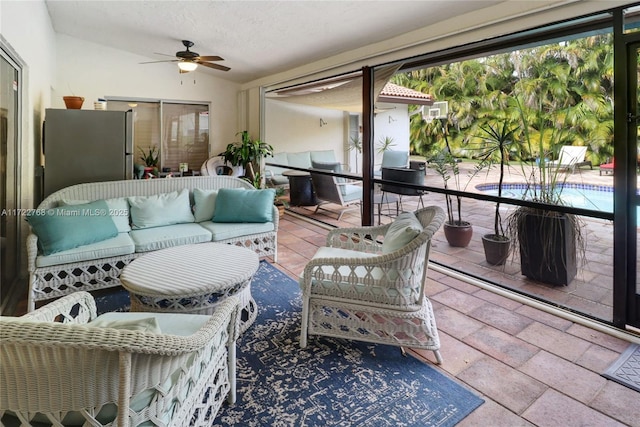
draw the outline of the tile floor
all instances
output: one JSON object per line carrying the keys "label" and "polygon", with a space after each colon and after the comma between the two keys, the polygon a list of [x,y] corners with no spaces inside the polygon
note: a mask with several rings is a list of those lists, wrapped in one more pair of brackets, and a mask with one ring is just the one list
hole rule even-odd
{"label": "tile floor", "polygon": [[[628,342],[528,306],[478,287],[431,270],[427,292],[433,303],[439,328],[444,363],[437,368],[461,382],[484,398],[486,402],[461,422],[458,426],[640,426],[640,394],[599,375],[629,346]],[[298,277],[308,260],[325,241],[326,229],[287,213],[281,220],[278,236],[279,258],[278,267],[294,278]],[[411,351],[416,356],[433,363],[432,352]]]}

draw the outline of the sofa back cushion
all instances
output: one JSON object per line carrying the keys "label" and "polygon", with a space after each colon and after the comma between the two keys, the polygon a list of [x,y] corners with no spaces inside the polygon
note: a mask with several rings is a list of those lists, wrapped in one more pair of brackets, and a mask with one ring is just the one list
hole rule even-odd
{"label": "sofa back cushion", "polygon": [[301,168],[307,168],[307,169],[311,167],[311,159],[309,150],[304,152],[288,153],[287,155],[288,161],[288,165]]}
{"label": "sofa back cushion", "polygon": [[311,151],[310,153],[311,161],[327,163],[331,163],[336,162],[335,154],[333,150],[318,150],[316,151]]}
{"label": "sofa back cushion", "polygon": [[[288,158],[286,151],[281,153],[274,154],[273,158],[268,158],[270,157],[265,158],[265,162],[273,163],[278,164],[285,165],[289,165]],[[282,167],[270,166],[266,166],[265,169],[269,170],[275,175],[281,175],[287,168]]]}
{"label": "sofa back cushion", "polygon": [[211,221],[215,211],[215,206],[218,190],[204,190],[195,188],[193,191],[194,205],[194,212],[195,222]]}
{"label": "sofa back cushion", "polygon": [[106,240],[118,236],[118,230],[112,218],[108,215],[109,209],[104,199],[89,203],[70,206],[63,206],[47,210],[43,213],[36,209],[35,214],[29,215],[26,219],[38,237],[38,246],[43,255],[47,255]]}
{"label": "sofa back cushion", "polygon": [[184,190],[147,196],[137,196],[128,198],[130,207],[132,229],[141,229],[176,224],[194,222],[194,217],[192,213],[189,196],[189,192],[186,188]]}
{"label": "sofa back cushion", "polygon": [[236,189],[220,189],[216,198],[215,209],[213,217],[213,222],[224,223],[264,223],[273,221],[273,205],[275,197],[275,189],[248,190]]}

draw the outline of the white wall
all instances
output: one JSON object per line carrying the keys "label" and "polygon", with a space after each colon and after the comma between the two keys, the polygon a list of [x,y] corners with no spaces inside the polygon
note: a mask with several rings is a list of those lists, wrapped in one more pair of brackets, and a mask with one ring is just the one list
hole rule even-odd
{"label": "white wall", "polygon": [[236,140],[236,133],[245,129],[238,127],[237,113],[239,85],[208,73],[196,71],[191,73],[180,74],[176,65],[172,63],[139,64],[150,59],[57,33],[56,38],[56,49],[58,57],[55,80],[51,90],[52,108],[65,108],[62,96],[73,95],[86,97],[82,109],[93,109],[93,101],[106,96],[199,101],[211,102],[210,153],[216,154],[224,150],[227,144]]}
{"label": "white wall", "polygon": [[[377,152],[379,142],[386,137],[394,138],[394,145],[389,149],[401,151],[409,151],[410,138],[410,134],[408,110],[408,105],[400,104],[376,103],[376,107],[379,111],[374,118],[374,136],[375,148]],[[381,161],[381,159],[375,159]]]}
{"label": "white wall", "polygon": [[[265,130],[264,141],[274,146],[274,152],[297,152],[311,150],[334,150],[336,160],[345,163],[345,127],[349,126],[345,121],[344,113],[341,111],[314,107],[269,99],[265,103]],[[320,118],[327,124],[320,125]]]}

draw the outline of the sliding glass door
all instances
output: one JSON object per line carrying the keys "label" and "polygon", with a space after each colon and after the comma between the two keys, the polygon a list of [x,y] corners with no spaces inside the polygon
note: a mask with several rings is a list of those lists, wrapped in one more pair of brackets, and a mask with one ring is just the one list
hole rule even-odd
{"label": "sliding glass door", "polygon": [[3,53],[0,57],[0,294],[8,295],[11,287],[19,273],[19,241],[18,222],[21,218],[18,208],[18,166],[19,128],[18,113],[19,75],[18,68]]}

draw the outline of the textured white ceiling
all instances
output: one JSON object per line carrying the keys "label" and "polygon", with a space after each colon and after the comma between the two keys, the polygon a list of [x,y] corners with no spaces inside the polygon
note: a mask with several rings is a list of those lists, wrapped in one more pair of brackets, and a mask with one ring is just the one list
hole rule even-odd
{"label": "textured white ceiling", "polygon": [[[126,1],[81,1],[47,0],[46,3],[56,32],[147,57],[151,60],[171,59],[156,53],[174,55],[176,51],[184,50],[180,40],[187,39],[196,43],[192,50],[202,55],[219,55],[225,59],[221,64],[231,67],[231,71],[203,70],[230,80],[243,83],[394,37],[461,14],[478,10],[501,2],[488,0],[410,1],[393,0],[379,1]],[[173,64],[148,64],[143,67],[176,66]]]}

